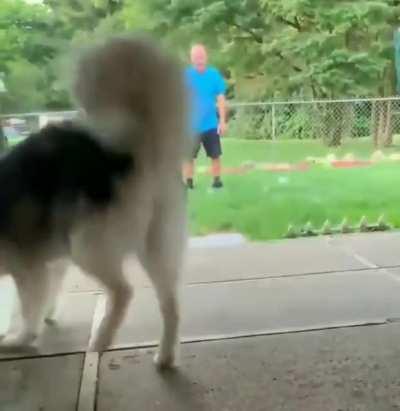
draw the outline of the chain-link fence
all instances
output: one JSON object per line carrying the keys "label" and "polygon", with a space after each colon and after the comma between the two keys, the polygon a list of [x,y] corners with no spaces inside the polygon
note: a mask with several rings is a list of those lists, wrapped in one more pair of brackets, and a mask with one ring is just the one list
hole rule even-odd
{"label": "chain-link fence", "polygon": [[[228,137],[247,139],[257,139],[274,140],[285,139],[318,140],[329,146],[340,146],[345,140],[361,138],[370,139],[372,145],[379,147],[392,145],[396,135],[400,135],[400,97],[390,97],[392,98],[298,101],[247,103],[229,103],[229,117],[230,121]],[[71,119],[78,114],[74,111],[64,111],[62,112],[42,112],[22,114],[12,114],[1,116],[4,133],[9,140],[14,138],[18,139],[40,128],[49,122],[64,119]]]}
{"label": "chain-link fence", "polygon": [[73,118],[77,116],[77,111],[60,111],[58,112],[42,112],[22,113],[2,115],[0,116],[2,132],[9,141],[23,139],[28,135],[38,130],[48,123],[51,122],[56,122]]}
{"label": "chain-link fence", "polygon": [[396,134],[400,134],[400,98],[394,97],[389,98],[337,100],[290,101],[286,102],[260,103],[234,103],[230,105],[230,136],[247,139],[268,139],[272,140],[283,139],[317,139],[329,146],[340,146],[345,139],[358,138],[370,138],[372,143],[376,146],[386,146],[391,145]]}

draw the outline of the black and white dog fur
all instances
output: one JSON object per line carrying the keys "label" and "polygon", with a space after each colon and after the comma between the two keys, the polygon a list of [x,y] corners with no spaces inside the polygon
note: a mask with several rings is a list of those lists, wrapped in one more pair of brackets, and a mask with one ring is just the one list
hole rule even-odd
{"label": "black and white dog fur", "polygon": [[24,326],[16,335],[5,335],[0,344],[3,351],[34,344],[46,319],[53,314],[64,274],[62,269],[55,272],[49,268],[50,263],[70,259],[86,273],[100,281],[107,292],[107,307],[91,350],[101,352],[110,345],[133,295],[133,289],[124,277],[122,268],[125,257],[135,254],[151,279],[158,298],[164,325],[156,361],[159,366],[175,366],[179,343],[179,307],[178,288],[183,254],[186,242],[186,222],[185,195],[181,177],[181,169],[187,138],[184,88],[180,66],[152,43],[142,38],[112,38],[91,49],[81,58],[77,67],[74,91],[77,102],[86,117],[82,122],[51,125],[32,135],[0,160],[0,254],[1,272],[14,278],[20,299]]}

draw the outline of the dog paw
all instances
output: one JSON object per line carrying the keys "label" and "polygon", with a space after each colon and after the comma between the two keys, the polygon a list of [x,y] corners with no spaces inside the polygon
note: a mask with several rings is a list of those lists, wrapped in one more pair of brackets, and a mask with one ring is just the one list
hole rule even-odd
{"label": "dog paw", "polygon": [[157,352],[154,356],[153,361],[156,366],[159,370],[163,370],[174,369],[178,368],[179,364],[179,362],[177,356],[173,354],[162,354],[161,352]]}
{"label": "dog paw", "polygon": [[96,352],[100,354],[107,350],[109,348],[110,344],[110,343],[109,339],[100,338],[96,338],[95,340],[90,343],[89,348],[89,352]]}
{"label": "dog paw", "polygon": [[52,317],[47,317],[49,318],[45,318],[44,321],[46,325],[51,327],[55,327],[59,324],[58,323],[56,319]]}
{"label": "dog paw", "polygon": [[18,334],[14,335],[7,335],[3,337],[0,341],[0,352],[5,352],[9,353],[14,352],[37,352],[38,348],[35,343],[36,343],[37,337],[35,334]]}

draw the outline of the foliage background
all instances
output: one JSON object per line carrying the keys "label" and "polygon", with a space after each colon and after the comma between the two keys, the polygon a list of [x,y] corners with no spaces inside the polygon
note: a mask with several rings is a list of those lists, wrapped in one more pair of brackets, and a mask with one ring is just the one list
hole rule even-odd
{"label": "foliage background", "polygon": [[393,35],[399,24],[400,0],[345,1],[341,0],[102,0],[48,0],[29,2],[22,0],[3,0],[0,4],[0,71],[3,75],[9,93],[1,96],[2,112],[10,112],[45,109],[68,109],[71,104],[67,91],[66,61],[69,51],[94,39],[110,34],[138,31],[145,31],[160,39],[186,62],[187,48],[194,42],[204,42],[210,49],[213,62],[223,70],[230,84],[230,97],[243,100],[301,98],[322,98],[364,96],[386,96],[395,94],[395,80]]}

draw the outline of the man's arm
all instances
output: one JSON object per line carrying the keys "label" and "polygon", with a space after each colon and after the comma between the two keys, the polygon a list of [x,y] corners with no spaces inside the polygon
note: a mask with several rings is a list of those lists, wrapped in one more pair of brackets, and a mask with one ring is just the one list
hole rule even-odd
{"label": "man's arm", "polygon": [[224,79],[220,72],[216,69],[216,85],[215,90],[217,103],[217,107],[219,116],[218,133],[221,137],[226,132],[227,126],[227,107],[225,95],[226,91],[226,84]]}
{"label": "man's arm", "polygon": [[227,124],[226,120],[227,116],[226,109],[226,102],[225,95],[221,94],[217,96],[217,105],[219,117],[218,133],[221,135],[225,134],[227,128]]}

